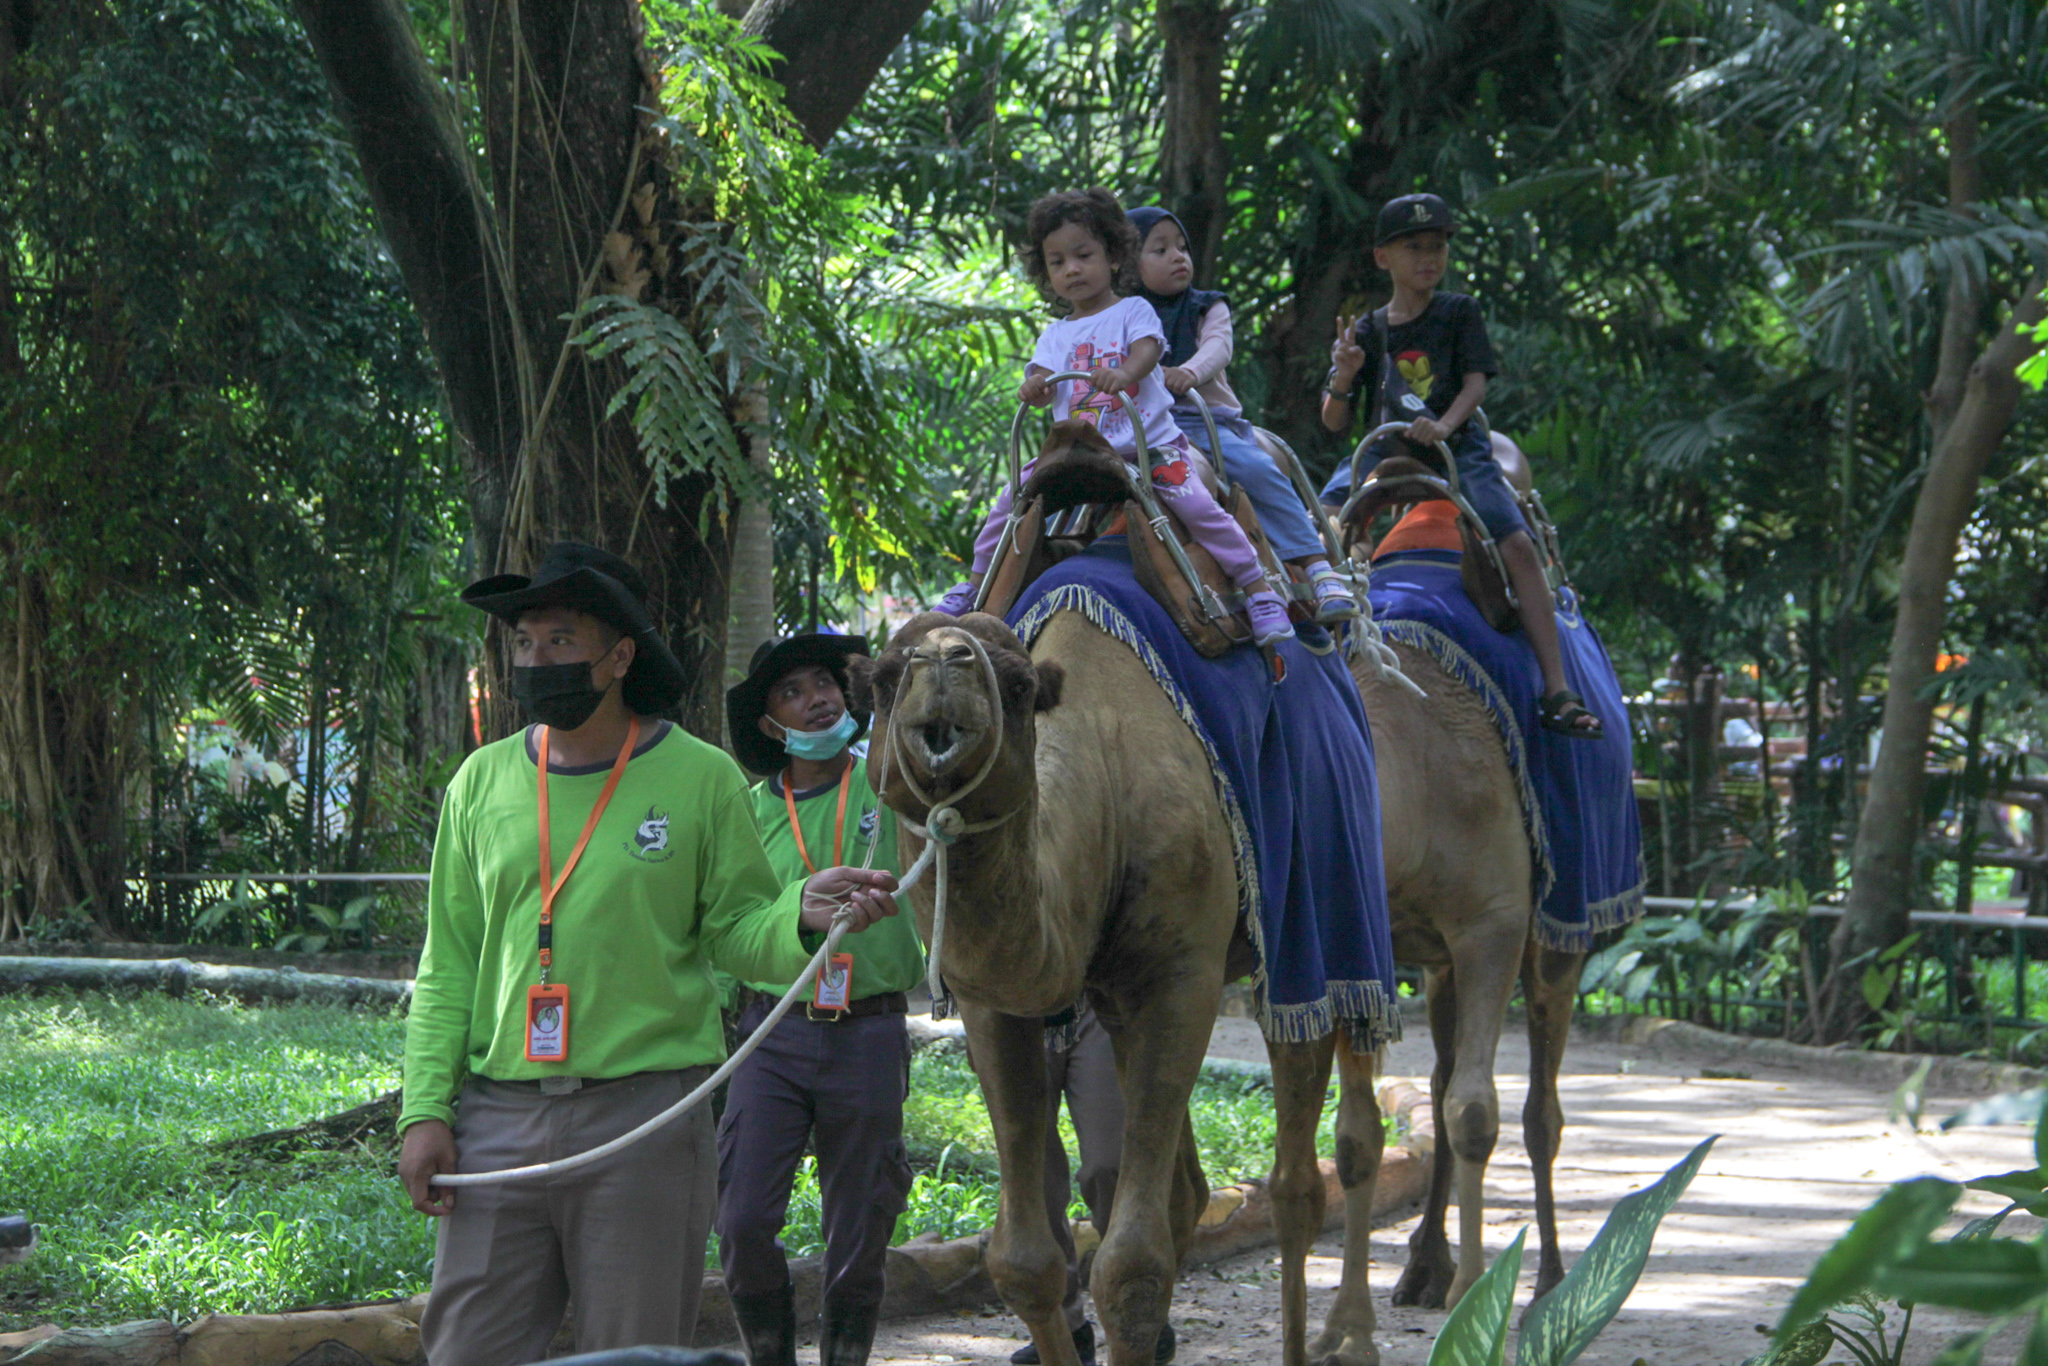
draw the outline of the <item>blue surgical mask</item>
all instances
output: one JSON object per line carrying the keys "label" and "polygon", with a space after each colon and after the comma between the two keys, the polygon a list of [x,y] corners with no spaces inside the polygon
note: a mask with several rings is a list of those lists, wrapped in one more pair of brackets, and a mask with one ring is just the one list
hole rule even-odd
{"label": "blue surgical mask", "polygon": [[851,712],[844,712],[833,726],[817,731],[808,731],[783,728],[783,746],[790,756],[812,761],[821,761],[833,758],[846,748],[858,730],[858,724]]}

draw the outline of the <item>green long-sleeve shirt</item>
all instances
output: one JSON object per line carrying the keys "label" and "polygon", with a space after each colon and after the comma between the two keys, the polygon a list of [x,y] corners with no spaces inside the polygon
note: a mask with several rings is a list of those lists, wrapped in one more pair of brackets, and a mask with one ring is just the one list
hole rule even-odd
{"label": "green long-sleeve shirt", "polygon": [[[858,867],[867,859],[870,842],[876,846],[871,868],[899,874],[897,816],[882,806],[869,785],[863,757],[852,760],[842,849],[834,859],[834,836],[838,821],[838,784],[796,794],[796,812],[810,860],[819,870],[837,863]],[[923,979],[925,968],[924,953],[908,905],[902,905],[898,914],[842,938],[841,951],[854,955],[852,990],[855,999],[907,990]],[[756,784],[751,795],[766,855],[780,878],[799,883],[809,875],[790,825],[788,804],[777,776]],[[777,996],[786,992],[794,976],[771,980],[741,976],[751,988]],[[804,939],[814,953],[824,936],[806,934]],[[814,999],[815,987],[805,998]]]}
{"label": "green long-sleeve shirt", "polygon": [[[453,1119],[452,1102],[467,1073],[507,1081],[557,1075],[603,1078],[716,1063],[725,1057],[712,963],[744,979],[793,980],[810,958],[798,934],[800,882],[785,886],[763,853],[745,780],[729,755],[670,726],[632,758],[580,861],[554,902],[552,981],[569,987],[569,1057],[560,1064],[525,1060],[526,990],[539,981],[537,770],[523,732],[475,751],[458,771],[444,798],[431,868],[427,932],[408,1022],[400,1131],[424,1118]],[[551,846],[557,879],[607,779],[611,764],[549,775]]]}

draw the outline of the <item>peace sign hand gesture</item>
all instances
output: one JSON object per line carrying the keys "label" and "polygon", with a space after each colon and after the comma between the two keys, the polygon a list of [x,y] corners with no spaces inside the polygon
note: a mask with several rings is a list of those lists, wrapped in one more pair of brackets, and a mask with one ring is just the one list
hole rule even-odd
{"label": "peace sign hand gesture", "polygon": [[1337,319],[1337,335],[1331,350],[1331,359],[1335,374],[1331,386],[1334,391],[1348,392],[1365,362],[1365,349],[1356,341],[1355,332],[1357,324],[1366,315],[1362,312],[1348,319],[1340,314]]}

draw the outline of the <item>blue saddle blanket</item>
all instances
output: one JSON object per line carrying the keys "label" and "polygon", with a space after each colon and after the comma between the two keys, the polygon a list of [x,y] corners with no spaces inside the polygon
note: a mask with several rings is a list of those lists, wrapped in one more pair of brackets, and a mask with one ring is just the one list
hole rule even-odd
{"label": "blue saddle blanket", "polygon": [[1247,645],[1214,660],[1199,655],[1156,601],[1135,581],[1125,538],[1107,537],[1049,569],[1025,591],[1008,620],[1028,647],[1058,612],[1073,611],[1132,649],[1203,746],[1235,845],[1240,914],[1261,962],[1252,979],[1255,1012],[1267,1039],[1311,1041],[1343,1024],[1355,1045],[1371,1049],[1400,1034],[1373,751],[1359,694],[1338,649],[1318,656],[1296,640],[1281,645],[1287,679],[1274,686],[1262,654]]}
{"label": "blue saddle blanket", "polygon": [[1543,679],[1524,632],[1501,633],[1486,622],[1463,589],[1459,551],[1416,550],[1391,554],[1372,564],[1370,601],[1385,637],[1430,656],[1479,696],[1492,715],[1520,787],[1535,879],[1539,938],[1553,949],[1585,950],[1597,932],[1628,923],[1642,915],[1644,886],[1640,823],[1634,796],[1630,720],[1611,661],[1569,587],[1560,591],[1557,618],[1568,682],[1605,726],[1600,740],[1577,739],[1544,730],[1537,723]]}

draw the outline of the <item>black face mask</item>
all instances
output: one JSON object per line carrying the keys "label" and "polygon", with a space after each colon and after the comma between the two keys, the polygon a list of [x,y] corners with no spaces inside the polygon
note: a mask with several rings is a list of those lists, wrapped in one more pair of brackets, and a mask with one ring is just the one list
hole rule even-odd
{"label": "black face mask", "polygon": [[592,681],[592,664],[588,661],[570,664],[513,667],[510,689],[513,697],[538,721],[554,729],[573,730],[585,723],[594,713],[605,694],[594,687]]}

